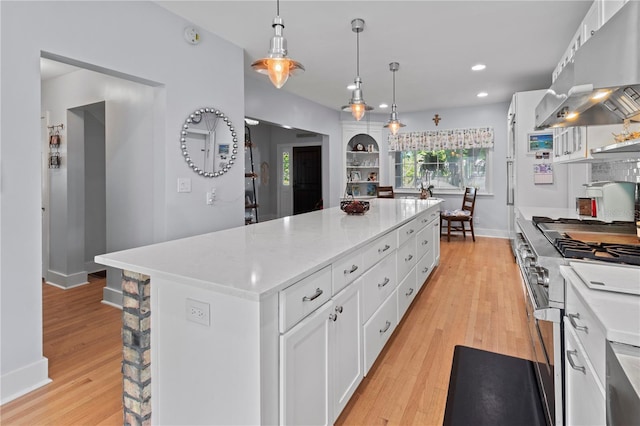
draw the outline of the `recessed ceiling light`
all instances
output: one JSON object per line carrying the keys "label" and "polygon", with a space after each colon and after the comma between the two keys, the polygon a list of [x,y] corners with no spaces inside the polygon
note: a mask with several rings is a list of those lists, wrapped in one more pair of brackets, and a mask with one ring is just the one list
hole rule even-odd
{"label": "recessed ceiling light", "polygon": [[249,118],[245,118],[245,123],[248,125],[258,125],[259,123],[259,121],[254,119]]}
{"label": "recessed ceiling light", "polygon": [[352,90],[356,89],[356,85],[352,83],[353,84],[349,84],[347,87],[347,90]]}
{"label": "recessed ceiling light", "polygon": [[384,109],[384,108],[388,108],[388,104],[384,103],[381,103],[379,106],[379,108]]}
{"label": "recessed ceiling light", "polygon": [[489,96],[487,92],[479,92],[477,95],[477,97],[481,98]]}
{"label": "recessed ceiling light", "polygon": [[474,71],[480,71],[485,69],[486,67],[486,65],[482,64],[477,64],[473,66],[470,68]]}

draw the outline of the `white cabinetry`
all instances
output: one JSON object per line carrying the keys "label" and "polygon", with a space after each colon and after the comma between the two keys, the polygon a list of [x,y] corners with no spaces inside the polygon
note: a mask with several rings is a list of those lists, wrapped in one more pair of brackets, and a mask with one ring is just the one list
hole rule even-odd
{"label": "white cabinetry", "polygon": [[362,329],[361,325],[362,309],[362,279],[358,279],[355,283],[351,285],[334,298],[333,309],[330,316],[331,323],[329,333],[331,379],[331,422],[333,423],[344,408],[363,378]]}
{"label": "white cabinetry", "polygon": [[362,288],[361,279],[352,284],[290,330],[281,336],[280,380],[281,424],[332,424],[353,394],[363,377],[362,356],[361,301]]}
{"label": "white cabinetry", "polygon": [[615,124],[613,125],[604,125],[558,128],[554,129],[554,154],[553,161],[557,163],[570,162],[590,161],[594,159],[591,154],[591,149],[601,147],[611,143],[614,139],[612,133],[619,133],[623,130],[621,125]]}
{"label": "white cabinetry", "polygon": [[281,337],[280,352],[280,424],[305,424],[323,425],[330,424],[329,381],[329,337],[330,321],[329,316],[334,306],[330,303],[326,303]]}
{"label": "white cabinetry", "polygon": [[605,424],[606,411],[604,383],[606,383],[605,360],[606,343],[605,338],[605,331],[573,286],[584,284],[568,281],[566,289],[566,308],[564,320],[565,338],[565,379],[566,393],[565,408],[567,425],[595,424]]}

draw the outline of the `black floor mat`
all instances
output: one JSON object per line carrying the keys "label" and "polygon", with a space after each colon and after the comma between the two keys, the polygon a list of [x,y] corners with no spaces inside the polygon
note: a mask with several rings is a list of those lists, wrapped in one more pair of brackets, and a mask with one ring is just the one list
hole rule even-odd
{"label": "black floor mat", "polygon": [[444,419],[444,426],[490,425],[495,426],[546,425],[532,361],[462,346],[455,347]]}

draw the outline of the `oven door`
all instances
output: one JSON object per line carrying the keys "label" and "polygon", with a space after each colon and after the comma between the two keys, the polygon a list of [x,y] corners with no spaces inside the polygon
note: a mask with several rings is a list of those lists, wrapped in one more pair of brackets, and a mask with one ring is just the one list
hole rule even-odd
{"label": "oven door", "polygon": [[554,368],[555,361],[554,344],[554,323],[559,323],[561,315],[560,309],[539,305],[535,292],[525,276],[525,295],[527,320],[532,346],[532,358],[538,383],[542,405],[549,425],[561,424],[562,421],[556,422],[556,388],[554,380],[555,373]]}

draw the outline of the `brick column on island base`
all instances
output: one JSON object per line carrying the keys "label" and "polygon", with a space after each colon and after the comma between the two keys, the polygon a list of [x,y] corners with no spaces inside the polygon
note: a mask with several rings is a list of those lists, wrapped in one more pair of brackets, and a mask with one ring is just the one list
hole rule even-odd
{"label": "brick column on island base", "polygon": [[123,382],[124,425],[151,425],[151,379],[150,338],[151,322],[150,299],[150,276],[128,271],[123,271],[122,278],[123,304],[123,327],[122,331],[123,349],[123,362],[122,366]]}

